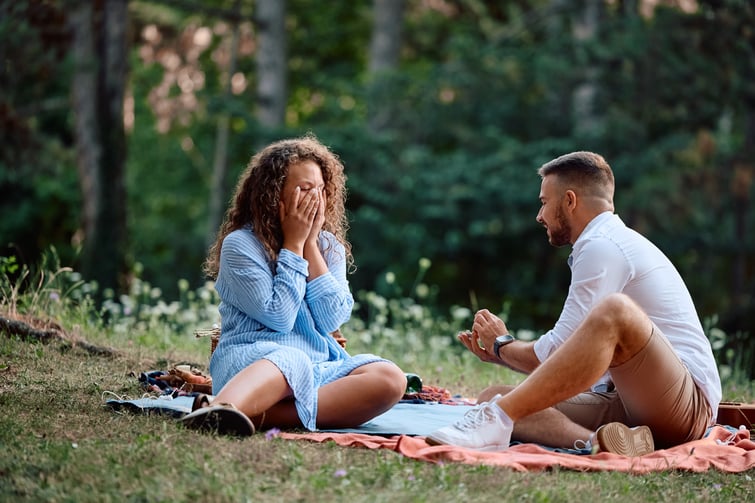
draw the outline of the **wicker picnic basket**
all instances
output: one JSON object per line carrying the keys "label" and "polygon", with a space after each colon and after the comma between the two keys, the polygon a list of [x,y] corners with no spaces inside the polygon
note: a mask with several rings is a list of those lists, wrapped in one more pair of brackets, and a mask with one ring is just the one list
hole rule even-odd
{"label": "wicker picnic basket", "polygon": [[205,337],[209,337],[210,341],[210,354],[211,356],[217,346],[221,334],[221,330],[219,326],[216,326],[211,329],[199,329],[194,331],[195,337],[200,338]]}
{"label": "wicker picnic basket", "polygon": [[[209,337],[210,341],[210,354],[211,356],[218,344],[221,334],[221,329],[218,325],[210,329],[199,329],[194,332],[197,338],[205,337]],[[330,333],[341,346],[345,348],[347,340],[341,333],[340,328]]]}

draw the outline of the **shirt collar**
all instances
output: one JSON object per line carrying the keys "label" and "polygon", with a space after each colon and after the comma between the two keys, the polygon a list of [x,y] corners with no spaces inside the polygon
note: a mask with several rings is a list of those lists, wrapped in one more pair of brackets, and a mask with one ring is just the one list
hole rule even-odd
{"label": "shirt collar", "polygon": [[581,241],[588,238],[592,232],[593,232],[606,222],[607,222],[615,217],[614,213],[610,211],[606,211],[599,214],[592,219],[585,227],[573,245],[575,246]]}
{"label": "shirt collar", "polygon": [[573,245],[571,252],[567,259],[567,263],[571,268],[573,261],[573,256],[575,248],[583,241],[589,238],[590,234],[594,233],[599,228],[604,224],[615,217],[618,218],[612,211],[605,211],[594,217],[585,227]]}

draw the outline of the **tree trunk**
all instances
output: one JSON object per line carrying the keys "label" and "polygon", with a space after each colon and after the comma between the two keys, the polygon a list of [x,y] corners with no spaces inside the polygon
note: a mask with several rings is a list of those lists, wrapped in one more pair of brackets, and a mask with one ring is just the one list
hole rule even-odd
{"label": "tree trunk", "polygon": [[[213,174],[208,215],[209,219],[206,243],[208,249],[215,240],[217,232],[222,220],[227,197],[228,150],[230,121],[231,115],[228,109],[221,111],[218,121],[216,136],[215,152],[213,164]],[[231,98],[232,91],[231,80],[236,71],[239,40],[239,20],[234,21],[233,32],[231,42],[229,66],[227,73],[227,80],[224,95],[224,101],[227,106]],[[238,15],[240,2],[237,0],[234,5],[234,12]]]}
{"label": "tree trunk", "polygon": [[636,17],[639,13],[639,6],[640,0],[623,0],[622,3],[624,13],[626,17],[631,18]]}
{"label": "tree trunk", "polygon": [[[577,137],[587,135],[591,136],[597,133],[600,122],[596,108],[596,99],[598,92],[597,76],[598,68],[586,65],[583,69],[584,80],[577,86],[572,95],[572,109],[574,128]],[[592,39],[596,36],[600,20],[602,16],[603,0],[581,0],[582,9],[574,15],[572,26],[572,33],[577,42],[585,42]]]}
{"label": "tree trunk", "polygon": [[[374,96],[381,95],[378,88],[384,80],[384,74],[396,69],[399,60],[401,45],[401,29],[406,0],[374,0],[373,9],[373,17],[374,21],[369,53],[369,66],[370,82],[374,92],[369,94]],[[391,120],[390,106],[380,106],[381,99],[373,99],[370,107],[369,126],[373,132],[378,132],[389,124]]]}
{"label": "tree trunk", "polygon": [[[740,308],[742,312],[753,312],[751,299],[755,299],[755,281],[751,281],[749,286],[746,282],[748,277],[747,270],[753,266],[751,255],[748,250],[752,235],[750,211],[752,207],[750,197],[755,179],[755,126],[755,95],[744,100],[744,139],[743,146],[735,166],[732,188],[735,212],[735,233],[734,240],[737,245],[737,249],[734,267],[733,290],[733,297]],[[755,316],[750,315],[749,326]]]}
{"label": "tree trunk", "polygon": [[75,66],[72,95],[79,173],[83,201],[82,218],[83,245],[80,260],[80,270],[86,280],[96,281],[101,289],[119,287],[121,276],[125,271],[126,211],[125,170],[126,146],[123,119],[123,103],[126,72],[126,44],[127,0],[104,0],[96,2],[83,1],[76,3],[71,12],[72,48]]}
{"label": "tree trunk", "polygon": [[373,11],[373,17],[374,21],[369,54],[369,72],[374,75],[382,71],[395,69],[399,59],[401,44],[401,28],[405,4],[405,0],[374,0]]}
{"label": "tree trunk", "polygon": [[284,124],[287,98],[286,59],[286,43],[285,18],[286,4],[285,0],[258,0],[256,4],[255,24],[257,29],[257,48],[256,52],[257,74],[257,118],[262,125],[271,128],[279,127]]}

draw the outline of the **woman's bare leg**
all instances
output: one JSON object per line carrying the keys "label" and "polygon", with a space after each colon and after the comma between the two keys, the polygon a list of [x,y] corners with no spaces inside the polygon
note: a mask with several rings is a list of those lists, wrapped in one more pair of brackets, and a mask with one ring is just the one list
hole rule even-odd
{"label": "woman's bare leg", "polygon": [[[389,362],[373,362],[359,367],[346,376],[324,386],[318,392],[318,405],[317,426],[333,428],[357,426],[388,410],[400,400],[406,390],[406,376],[396,365]],[[296,410],[290,387],[278,367],[268,360],[259,360],[240,372],[227,383],[214,399],[214,403],[231,403],[251,418],[257,428],[273,427],[286,428],[302,426]]]}
{"label": "woman's bare leg", "polygon": [[[395,364],[388,362],[373,362],[359,367],[346,376],[321,387],[318,392],[317,427],[329,428],[355,427],[388,410],[400,400],[406,389],[406,376]],[[302,427],[295,409],[293,399],[285,399],[268,409],[263,417],[252,418],[254,422],[262,427]]]}
{"label": "woman's bare leg", "polygon": [[268,360],[262,359],[253,363],[234,376],[220,391],[214,398],[213,403],[231,403],[248,416],[253,417],[260,415],[282,400],[291,395],[291,390],[285,377],[275,364]]}
{"label": "woman's bare leg", "polygon": [[332,428],[355,427],[381,414],[389,409],[399,401],[406,391],[406,377],[399,367],[389,362],[373,362],[359,367],[346,376],[322,387],[318,393],[318,402],[317,427]]}

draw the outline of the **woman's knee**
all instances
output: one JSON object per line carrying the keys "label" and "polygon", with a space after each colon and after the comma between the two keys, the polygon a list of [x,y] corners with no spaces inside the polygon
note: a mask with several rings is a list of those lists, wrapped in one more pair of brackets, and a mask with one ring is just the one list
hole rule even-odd
{"label": "woman's knee", "polygon": [[400,400],[406,392],[407,386],[407,378],[405,373],[395,364],[386,362],[388,369],[387,371],[389,375],[388,378],[391,383],[391,395]]}
{"label": "woman's knee", "polygon": [[396,364],[387,361],[373,363],[369,365],[369,372],[372,377],[373,387],[389,400],[399,401],[406,391],[407,381],[406,375]]}

